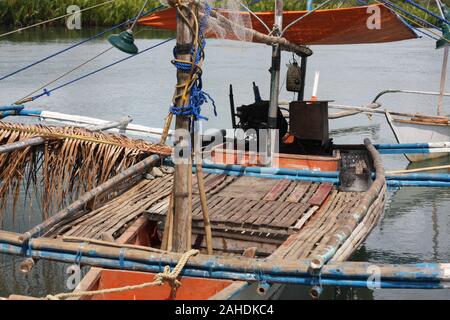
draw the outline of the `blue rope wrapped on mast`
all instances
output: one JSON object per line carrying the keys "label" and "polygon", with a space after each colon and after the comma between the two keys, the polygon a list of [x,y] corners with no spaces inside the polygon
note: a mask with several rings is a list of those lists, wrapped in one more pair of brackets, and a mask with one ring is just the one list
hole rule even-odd
{"label": "blue rope wrapped on mast", "polygon": [[[132,22],[136,19],[134,18],[125,21],[121,23],[111,27],[101,32],[81,41],[61,50],[41,59],[23,67],[6,75],[0,77],[0,81],[4,80],[12,76],[22,72],[30,68],[48,60],[68,51],[97,38],[118,28],[128,23]],[[147,11],[147,12],[141,14],[138,18],[149,14],[164,7],[164,5],[159,5],[159,6]]]}
{"label": "blue rope wrapped on mast", "polygon": [[[197,79],[192,86],[190,91],[189,102],[188,106],[178,106],[172,105],[169,110],[173,115],[193,116],[194,120],[208,120],[208,118],[201,115],[201,106],[206,102],[210,102],[212,103],[215,116],[218,116],[214,99],[207,93],[203,91],[202,74],[198,67],[199,62],[204,58],[204,49],[206,45],[206,42],[203,34],[206,26],[207,20],[211,12],[211,8],[206,2],[204,15],[200,21],[199,28],[199,36],[201,39],[201,49],[198,49],[193,64],[177,61],[177,60],[172,61],[176,68],[184,72],[188,72],[192,71],[192,68],[196,68],[197,75]],[[177,59],[176,46],[173,51],[175,59]],[[192,54],[194,54],[194,49],[192,49]]]}

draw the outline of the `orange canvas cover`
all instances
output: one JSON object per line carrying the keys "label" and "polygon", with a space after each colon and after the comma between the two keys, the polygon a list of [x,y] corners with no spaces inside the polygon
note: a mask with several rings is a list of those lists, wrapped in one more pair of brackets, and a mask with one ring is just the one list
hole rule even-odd
{"label": "orange canvas cover", "polygon": [[[323,44],[345,44],[378,43],[404,40],[408,39],[417,38],[417,35],[395,14],[383,5],[374,5],[371,7],[379,7],[380,13],[380,29],[369,29],[367,26],[367,21],[373,14],[372,8],[369,11],[367,6],[322,10],[318,10],[306,17],[298,23],[289,28],[284,37],[293,43],[310,45]],[[176,12],[174,8],[167,9],[139,19],[139,24],[159,28],[170,30],[176,30]],[[283,24],[286,26],[296,19],[308,12],[306,11],[284,11],[283,16]],[[256,15],[264,21],[269,27],[273,26],[274,20],[274,12],[256,12]],[[242,15],[250,15],[252,23],[252,28],[262,33],[267,33],[267,31],[261,23],[247,12],[241,12]],[[222,11],[218,9],[225,16],[227,11]],[[208,37],[214,37],[214,34],[207,34]],[[232,38],[231,34],[228,38]]]}

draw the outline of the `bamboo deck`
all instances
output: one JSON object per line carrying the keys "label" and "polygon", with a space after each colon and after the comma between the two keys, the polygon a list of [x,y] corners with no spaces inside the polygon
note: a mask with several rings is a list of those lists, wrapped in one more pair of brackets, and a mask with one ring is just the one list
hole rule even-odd
{"label": "bamboo deck", "polygon": [[[290,260],[312,257],[325,246],[346,216],[351,214],[360,201],[362,193],[340,191],[330,183],[318,183],[303,181],[279,180],[241,176],[237,177],[215,174],[204,174],[205,184],[214,239],[214,249],[222,254],[242,254],[249,247],[256,246],[256,256],[270,256]],[[107,235],[115,239],[119,238],[132,222],[144,215],[152,221],[159,222],[159,229],[162,230],[169,203],[169,198],[173,176],[169,174],[153,180],[143,180],[122,194],[80,217],[55,228],[44,236],[49,237],[63,236],[96,239],[102,239]],[[193,188],[193,247],[204,248],[203,233],[203,219],[198,190]],[[380,214],[374,214],[364,223],[375,223]],[[360,242],[360,238],[352,241]]]}

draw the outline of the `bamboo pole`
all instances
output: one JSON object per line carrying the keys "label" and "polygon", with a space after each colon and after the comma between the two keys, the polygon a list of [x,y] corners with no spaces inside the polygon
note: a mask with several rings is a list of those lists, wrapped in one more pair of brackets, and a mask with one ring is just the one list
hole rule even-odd
{"label": "bamboo pole", "polygon": [[34,137],[28,139],[0,146],[0,154],[7,153],[24,149],[33,146],[40,145],[45,143],[45,138],[41,137]]}
{"label": "bamboo pole", "polygon": [[[353,110],[349,110],[347,111],[338,112],[333,114],[329,114],[328,118],[331,119],[336,119],[344,117],[351,116],[365,112],[356,110],[352,111]],[[364,108],[373,109],[371,110],[381,107],[381,104],[376,103],[372,103],[368,105],[363,107]]]}
{"label": "bamboo pole", "polygon": [[118,128],[123,130],[133,119],[129,116],[127,116],[115,121],[107,122],[107,123],[89,126],[86,129],[93,131],[102,131],[114,128]]}
{"label": "bamboo pole", "polygon": [[199,193],[201,204],[203,216],[204,223],[204,227],[206,239],[207,253],[211,255],[213,254],[212,237],[211,225],[205,190],[204,183],[203,173],[201,161],[196,163],[196,171],[198,186]]}
{"label": "bamboo pole", "polygon": [[174,190],[174,186],[172,186],[172,191],[169,200],[168,211],[166,217],[163,236],[162,240],[161,249],[169,251],[171,251],[172,246],[173,226],[173,210]]}
{"label": "bamboo pole", "polygon": [[[27,256],[34,258],[66,262],[78,262],[84,265],[139,271],[154,272],[161,272],[165,265],[175,266],[183,254],[179,253],[164,253],[150,252],[145,250],[111,247],[104,245],[69,243],[57,239],[37,238],[29,243],[27,249]],[[311,280],[313,276],[309,274],[310,260],[273,260],[226,256],[213,256],[199,254],[188,261],[182,273],[186,276],[195,276],[205,278],[220,278],[237,280],[258,281],[262,276],[269,282],[310,284],[307,280]],[[397,281],[407,285],[409,281],[414,283],[421,282],[429,288],[434,283],[435,287],[442,287],[450,284],[450,264],[429,263],[404,265],[381,264],[377,265],[380,271],[381,281]],[[341,281],[344,286],[347,281],[360,281],[360,285],[366,283],[366,279],[373,275],[369,270],[373,263],[365,262],[342,262],[340,263],[329,263],[321,268],[321,279],[324,280],[329,278]],[[0,252],[10,254],[19,255],[23,253],[23,243],[18,244],[10,243],[4,239],[4,232],[0,232]]]}
{"label": "bamboo pole", "polygon": [[[445,87],[447,72],[447,65],[448,63],[449,49],[448,43],[444,50],[443,60],[441,72],[440,87],[438,102],[437,114],[441,116],[443,109],[443,98],[445,91]],[[436,3],[440,14],[444,20],[447,18],[444,13],[442,5],[440,0],[436,0]],[[444,33],[442,36],[445,37]]]}
{"label": "bamboo pole", "polygon": [[[349,110],[357,111],[361,112],[374,113],[385,114],[386,110],[367,108],[369,107],[362,107],[350,106],[335,104],[330,104],[329,107],[331,108]],[[438,120],[449,120],[449,117],[443,116],[438,116],[426,115],[415,113],[416,114],[411,113],[393,112],[389,111],[390,114],[395,116],[412,117],[418,117]]]}
{"label": "bamboo pole", "polygon": [[440,93],[438,99],[438,105],[437,114],[442,116],[443,112],[443,98],[445,91],[446,76],[447,72],[447,68],[449,52],[449,46],[444,47],[444,54],[442,67],[440,85]]}
{"label": "bamboo pole", "polygon": [[441,166],[436,166],[419,168],[411,169],[400,170],[396,170],[385,172],[388,174],[399,174],[410,173],[427,171],[442,170],[446,169],[450,169],[450,165],[443,165]]}

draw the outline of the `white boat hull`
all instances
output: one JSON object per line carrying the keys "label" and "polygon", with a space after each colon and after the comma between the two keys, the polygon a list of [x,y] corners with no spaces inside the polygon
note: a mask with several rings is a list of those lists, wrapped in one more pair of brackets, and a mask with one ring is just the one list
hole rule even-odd
{"label": "white boat hull", "polygon": [[[395,125],[399,141],[399,143],[428,143],[450,141],[450,128],[448,125],[436,124],[421,124],[395,121]],[[433,152],[430,149],[430,153],[412,154],[405,154],[406,158],[411,162],[417,162],[432,159],[448,156],[449,152]]]}

